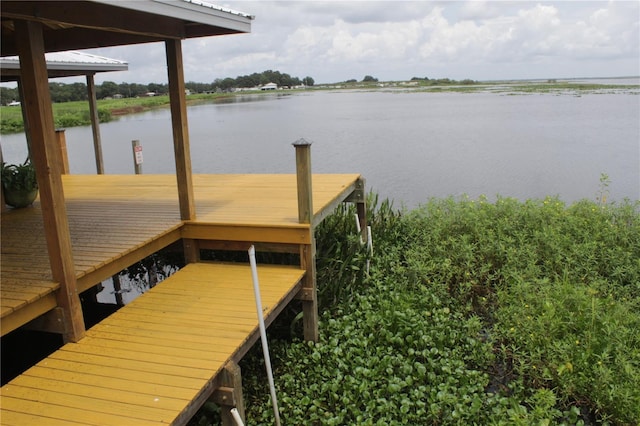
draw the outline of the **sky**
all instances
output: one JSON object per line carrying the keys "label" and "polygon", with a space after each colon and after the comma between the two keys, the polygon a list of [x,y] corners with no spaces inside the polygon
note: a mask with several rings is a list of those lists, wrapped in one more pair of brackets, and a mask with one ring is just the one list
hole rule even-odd
{"label": "sky", "polygon": [[[301,79],[309,75],[317,83],[335,83],[351,79],[362,80],[367,74],[384,81],[408,80],[414,77],[489,80],[640,76],[640,1],[558,1],[548,2],[508,1],[243,1],[209,2],[255,16],[251,33],[187,40],[183,42],[186,81],[205,82],[270,70],[279,71]],[[127,61],[130,71],[97,75],[96,82],[163,83],[167,82],[164,43],[155,43],[135,46],[93,49],[87,52]]]}

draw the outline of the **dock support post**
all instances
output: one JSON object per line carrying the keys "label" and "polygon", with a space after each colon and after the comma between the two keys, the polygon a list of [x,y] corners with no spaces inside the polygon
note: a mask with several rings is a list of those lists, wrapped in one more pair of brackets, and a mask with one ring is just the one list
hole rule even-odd
{"label": "dock support post", "polygon": [[317,289],[316,284],[316,249],[313,225],[312,175],[311,170],[311,157],[310,153],[311,143],[304,139],[300,139],[293,144],[296,151],[296,167],[299,223],[309,224],[310,244],[300,246],[300,257],[301,267],[306,271],[301,291],[302,297],[304,338],[308,341],[317,342],[319,338],[318,321]]}
{"label": "dock support post", "polygon": [[31,143],[31,158],[36,170],[46,240],[53,280],[60,283],[60,288],[57,292],[57,303],[64,311],[65,332],[63,336],[65,341],[77,342],[85,335],[85,327],[77,284],[69,226],[65,202],[60,167],[60,154],[56,146],[54,121],[48,84],[48,75],[45,59],[43,29],[41,22],[15,20],[16,39],[21,67],[21,78],[23,94],[22,105],[28,123]]}
{"label": "dock support post", "polygon": [[242,388],[241,369],[235,362],[230,361],[225,367],[221,374],[221,386],[213,395],[213,401],[221,407],[221,418],[223,426],[236,426],[236,423],[231,412],[232,408],[236,408],[244,423],[246,419]]}
{"label": "dock support post", "polygon": [[61,162],[61,174],[69,174],[69,162],[67,149],[66,142],[65,129],[56,129],[56,138],[62,161]]}
{"label": "dock support post", "polygon": [[93,139],[94,151],[97,174],[104,174],[104,167],[100,133],[99,126],[99,116],[96,97],[95,83],[93,74],[87,74],[86,79],[88,94],[89,106]]}
{"label": "dock support post", "polygon": [[142,174],[142,148],[139,140],[131,140],[132,148],[132,153],[133,157],[134,171],[136,175]]}
{"label": "dock support post", "polygon": [[[180,211],[181,220],[196,220],[196,214],[191,161],[186,102],[182,49],[180,40],[169,39],[165,41],[165,48],[168,73],[169,93],[173,135],[173,140]],[[199,258],[198,242],[184,239],[185,260],[189,263],[197,262]]]}
{"label": "dock support post", "polygon": [[355,200],[356,208],[360,226],[362,240],[366,243],[368,239],[367,228],[366,196],[365,191],[365,183],[364,179],[360,178],[356,183]]}

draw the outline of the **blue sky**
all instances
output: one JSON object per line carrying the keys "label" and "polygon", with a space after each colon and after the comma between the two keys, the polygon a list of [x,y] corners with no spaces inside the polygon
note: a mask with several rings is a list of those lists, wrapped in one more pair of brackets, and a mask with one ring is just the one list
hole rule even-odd
{"label": "blue sky", "polygon": [[[299,77],[312,76],[317,83],[328,83],[373,76],[381,80],[400,80],[418,77],[484,80],[632,76],[640,76],[640,1],[566,1],[544,2],[514,1],[438,1],[347,1],[226,1],[217,4],[256,16],[250,34],[195,39],[183,42],[186,81],[211,82],[218,78],[233,77],[271,69]],[[129,71],[99,75],[96,81],[137,82],[166,82],[164,46],[158,43],[136,46],[94,49],[89,52],[129,61]]]}

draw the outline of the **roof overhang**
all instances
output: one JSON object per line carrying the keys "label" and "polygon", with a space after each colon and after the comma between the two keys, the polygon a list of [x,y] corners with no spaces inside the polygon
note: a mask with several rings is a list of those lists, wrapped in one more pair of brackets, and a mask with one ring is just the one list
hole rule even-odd
{"label": "roof overhang", "polygon": [[[127,62],[82,52],[72,51],[67,52],[53,52],[45,54],[48,74],[50,78],[75,76],[84,75],[90,75],[101,72],[118,71],[124,71],[128,70],[128,64]],[[0,57],[0,81],[4,82],[16,80],[20,75],[20,64],[18,56]]]}
{"label": "roof overhang", "polygon": [[0,9],[2,30],[1,34],[2,42],[0,56],[9,56],[17,54],[13,20],[39,21],[44,27],[45,52],[54,52],[135,44],[160,41],[250,32],[252,16],[195,0],[126,0],[122,1],[102,0],[58,1],[24,1],[2,0],[2,5]]}

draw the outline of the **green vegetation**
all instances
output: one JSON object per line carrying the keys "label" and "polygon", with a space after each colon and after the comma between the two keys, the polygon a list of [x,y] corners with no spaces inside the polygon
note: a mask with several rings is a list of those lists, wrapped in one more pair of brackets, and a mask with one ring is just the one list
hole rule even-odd
{"label": "green vegetation", "polygon": [[38,188],[35,168],[31,162],[30,158],[27,158],[23,164],[8,164],[3,161],[0,165],[0,180],[5,191],[31,191]]}
{"label": "green vegetation", "polygon": [[[282,327],[272,327],[270,345],[283,424],[366,425],[440,424],[445,425],[481,424],[510,425],[590,424],[635,425],[640,419],[640,202],[609,205],[587,200],[568,206],[556,198],[522,202],[504,197],[496,200],[434,199],[413,211],[395,211],[389,203],[370,203],[370,221],[373,229],[375,252],[368,275],[364,266],[368,256],[355,235],[353,210],[343,206],[318,229],[318,276],[321,311],[321,341],[315,345],[300,341],[299,321],[288,316],[295,338],[283,337]],[[256,347],[242,363],[248,424],[274,424],[260,349]],[[216,422],[208,404],[192,424]]]}
{"label": "green vegetation", "polygon": [[[169,105],[169,95],[137,98],[107,99],[97,101],[99,122],[107,122],[112,120],[114,116],[141,112]],[[56,128],[62,128],[87,125],[91,125],[88,101],[72,101],[74,102],[53,103],[54,120]],[[17,107],[0,106],[0,133],[4,134],[24,131],[21,108]],[[222,93],[210,94],[191,95],[188,99],[189,103],[213,101],[233,95]]]}

